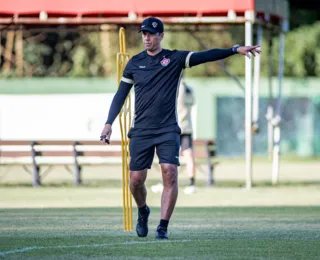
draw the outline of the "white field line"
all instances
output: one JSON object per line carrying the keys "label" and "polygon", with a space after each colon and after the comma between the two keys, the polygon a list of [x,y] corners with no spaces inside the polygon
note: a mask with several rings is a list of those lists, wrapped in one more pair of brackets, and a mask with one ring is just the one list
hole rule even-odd
{"label": "white field line", "polygon": [[144,241],[146,242],[140,241],[132,241],[120,243],[113,243],[93,244],[72,245],[68,246],[36,246],[28,247],[17,249],[6,251],[0,251],[0,257],[12,254],[28,252],[29,251],[39,250],[46,249],[58,249],[79,248],[87,248],[102,247],[106,247],[124,245],[132,245],[147,244],[166,243],[182,243],[191,242],[195,240],[165,240],[161,241],[157,240],[159,241]]}

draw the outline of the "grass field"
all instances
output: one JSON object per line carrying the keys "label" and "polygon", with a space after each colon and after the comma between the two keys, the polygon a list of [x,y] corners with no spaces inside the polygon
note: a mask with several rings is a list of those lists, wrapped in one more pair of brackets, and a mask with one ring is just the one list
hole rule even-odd
{"label": "grass field", "polygon": [[158,241],[154,238],[156,226],[158,222],[159,208],[152,208],[149,237],[145,238],[137,238],[134,232],[123,232],[121,222],[121,208],[85,208],[63,209],[6,209],[0,210],[0,229],[1,233],[0,242],[1,247],[0,257],[7,259],[144,259],[278,259],[319,259],[320,237],[320,207],[258,207],[204,208],[177,208],[174,219],[170,225],[169,241]]}
{"label": "grass field", "polygon": [[[307,260],[320,259],[320,190],[319,161],[312,161],[308,163],[298,162],[283,164],[279,184],[274,187],[270,184],[270,172],[267,164],[263,162],[255,166],[254,186],[250,191],[244,188],[242,162],[223,163],[216,170],[216,184],[212,187],[206,187],[206,176],[198,172],[198,191],[190,196],[181,192],[186,182],[186,175],[182,172],[180,176],[180,191],[176,209],[169,226],[169,241],[159,241],[155,240],[155,229],[159,221],[160,211],[160,194],[150,192],[150,186],[159,182],[159,171],[150,172],[147,183],[148,195],[148,203],[151,207],[150,229],[148,238],[138,238],[134,232],[124,232],[122,225],[121,183],[119,169],[110,167],[106,170],[102,168],[84,169],[84,186],[72,187],[72,176],[68,175],[65,170],[58,168],[44,179],[44,186],[32,189],[29,176],[18,168],[13,168],[0,182],[0,259],[137,259],[242,259]],[[135,223],[137,213],[134,206],[133,214]]]}

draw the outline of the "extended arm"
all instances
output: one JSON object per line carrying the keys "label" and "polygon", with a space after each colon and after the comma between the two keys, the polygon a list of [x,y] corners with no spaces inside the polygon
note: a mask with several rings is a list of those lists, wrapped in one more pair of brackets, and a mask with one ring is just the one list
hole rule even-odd
{"label": "extended arm", "polygon": [[211,62],[226,58],[230,56],[235,54],[237,52],[234,52],[232,48],[228,48],[230,49],[211,49],[206,51],[190,53],[189,66],[190,67],[191,67],[208,62]]}
{"label": "extended arm", "polygon": [[237,53],[244,55],[250,58],[250,54],[254,55],[254,57],[257,52],[258,54],[262,51],[258,48],[261,46],[258,45],[254,46],[239,46],[231,48],[223,49],[211,49],[206,51],[198,52],[190,52],[187,57],[186,60],[186,67],[190,67],[209,62],[220,60],[228,57]]}

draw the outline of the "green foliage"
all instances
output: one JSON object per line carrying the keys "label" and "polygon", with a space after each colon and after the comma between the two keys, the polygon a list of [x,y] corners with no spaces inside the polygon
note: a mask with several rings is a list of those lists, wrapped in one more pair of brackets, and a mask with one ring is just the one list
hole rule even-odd
{"label": "green foliage", "polygon": [[68,76],[77,77],[89,77],[103,74],[103,63],[104,61],[100,43],[100,38],[98,33],[88,33],[79,38],[78,44],[72,49],[70,54],[71,58],[72,64],[71,70],[68,72]]}
{"label": "green foliage", "polygon": [[[287,34],[286,38],[285,51],[285,75],[290,76],[299,77],[316,76],[320,76],[320,21],[311,26],[304,26],[297,29]],[[280,46],[279,45],[277,40],[276,47]]]}
{"label": "green foliage", "polygon": [[[119,50],[118,27],[114,30],[109,32],[109,44],[105,45],[100,32],[72,33],[61,32],[33,34],[29,33],[24,34],[24,76],[83,77],[116,76],[116,55]],[[320,76],[320,21],[310,25],[302,26],[286,34],[285,47],[285,62],[284,71],[286,77],[311,77]],[[205,27],[196,32],[191,33],[186,30],[178,31],[167,30],[175,27],[167,26],[163,43],[163,48],[199,51],[211,48],[227,48],[236,43],[244,45],[244,30],[242,26],[221,27],[217,26],[209,28]],[[192,68],[185,71],[188,77],[223,76],[227,75],[218,62]],[[130,26],[126,28],[127,46],[127,51],[131,56],[143,50],[141,35],[137,33],[137,28]],[[233,74],[239,76],[245,76],[245,57],[237,55],[222,61]],[[265,29],[262,45],[261,64],[261,76],[268,76],[268,50],[267,37],[268,33]],[[277,75],[278,65],[279,39],[275,35],[273,50],[273,75]],[[9,76],[15,76],[14,57],[13,55],[12,69]],[[5,47],[5,38],[1,43]],[[0,68],[4,65],[2,61]]]}
{"label": "green foliage", "polygon": [[[288,77],[311,77],[320,76],[320,21],[311,26],[303,26],[289,32],[285,36],[285,46],[284,75]],[[268,54],[269,52],[267,39],[268,35],[265,31],[263,41],[261,45],[262,46],[261,63],[261,76],[268,76]],[[242,56],[232,57],[229,68],[234,74],[244,76],[244,71],[245,61]],[[273,75],[276,76],[278,72],[279,54],[279,36],[274,37],[274,43],[272,51],[273,52],[272,67]]]}

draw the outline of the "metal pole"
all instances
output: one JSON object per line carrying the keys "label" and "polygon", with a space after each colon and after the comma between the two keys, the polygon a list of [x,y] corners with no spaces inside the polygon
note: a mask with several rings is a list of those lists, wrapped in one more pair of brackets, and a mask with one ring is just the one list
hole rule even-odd
{"label": "metal pole", "polygon": [[74,185],[76,186],[80,185],[82,181],[81,178],[81,167],[78,162],[78,152],[76,148],[76,147],[78,143],[76,142],[74,142],[73,145],[73,149],[74,165]]}
{"label": "metal pole", "polygon": [[282,89],[282,84],[284,65],[284,43],[285,37],[284,33],[286,24],[283,20],[281,27],[281,31],[279,37],[279,59],[278,82],[278,96],[276,110],[276,115],[272,121],[272,122],[274,126],[274,142],[273,153],[272,176],[272,184],[277,184],[278,182],[279,176],[279,172],[280,150],[280,142],[281,134],[280,129],[281,115],[281,111]]}
{"label": "metal pole", "polygon": [[[254,132],[258,132],[259,130],[258,119],[259,121],[259,94],[260,74],[261,56],[257,55],[254,60],[254,69],[253,88],[253,119],[252,117],[253,123],[253,128]],[[261,45],[263,34],[263,29],[261,25],[258,25],[257,32],[257,37],[256,41],[257,41],[256,45]]]}
{"label": "metal pole", "polygon": [[274,116],[274,111],[272,102],[273,96],[272,86],[273,68],[273,32],[271,28],[269,32],[268,47],[268,79],[269,97],[268,106],[267,110],[266,117],[268,124],[268,155],[269,159],[272,159],[273,145],[273,125],[271,121]]}
{"label": "metal pole", "polygon": [[40,174],[40,168],[37,163],[36,159],[37,155],[37,151],[35,149],[36,142],[32,141],[31,144],[32,158],[33,172],[32,177],[32,181],[33,187],[37,187],[41,185]]}
{"label": "metal pole", "polygon": [[[251,130],[252,116],[252,60],[246,57],[245,60],[245,151],[246,165],[245,169],[246,183],[246,188],[249,189],[252,187],[252,134]],[[245,45],[248,46],[252,45],[252,39],[253,17],[253,11],[246,11],[245,14],[246,19],[245,26]]]}
{"label": "metal pole", "polygon": [[211,160],[212,156],[212,150],[210,149],[214,144],[213,145],[212,141],[206,141],[206,147],[207,161],[208,177],[208,186],[212,186],[214,183],[214,179],[213,175],[214,167],[212,164]]}

